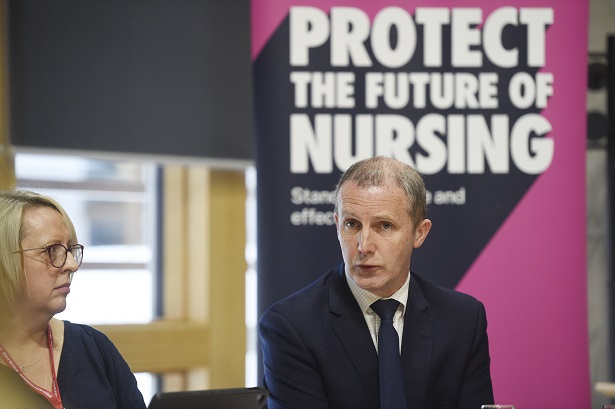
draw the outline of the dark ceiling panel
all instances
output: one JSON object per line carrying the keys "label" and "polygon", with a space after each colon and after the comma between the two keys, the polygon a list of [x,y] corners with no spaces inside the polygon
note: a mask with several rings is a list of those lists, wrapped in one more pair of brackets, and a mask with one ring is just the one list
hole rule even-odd
{"label": "dark ceiling panel", "polygon": [[249,0],[218,1],[213,0],[17,0],[9,2],[9,42],[10,64],[11,139],[13,146],[196,157],[203,158],[252,160],[253,152]]}

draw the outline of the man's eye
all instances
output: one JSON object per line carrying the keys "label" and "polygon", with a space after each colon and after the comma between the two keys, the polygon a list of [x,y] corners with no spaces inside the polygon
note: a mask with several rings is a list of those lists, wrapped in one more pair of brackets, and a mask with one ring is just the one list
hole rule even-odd
{"label": "man's eye", "polygon": [[345,222],[345,226],[348,228],[353,228],[357,227],[357,222],[352,220],[350,220]]}
{"label": "man's eye", "polygon": [[382,228],[386,230],[390,229],[391,227],[392,229],[392,224],[388,223],[382,223]]}

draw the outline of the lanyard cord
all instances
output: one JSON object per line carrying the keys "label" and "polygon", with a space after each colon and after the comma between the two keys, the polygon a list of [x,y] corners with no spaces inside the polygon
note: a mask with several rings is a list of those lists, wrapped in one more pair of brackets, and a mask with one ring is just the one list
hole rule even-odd
{"label": "lanyard cord", "polygon": [[34,391],[47,399],[55,409],[63,409],[63,407],[58,385],[55,369],[53,351],[53,338],[51,326],[52,325],[48,324],[47,334],[52,380],[52,392],[40,387],[29,380],[7,351],[4,348],[0,342],[0,355],[6,364],[18,373],[18,374],[27,385]]}

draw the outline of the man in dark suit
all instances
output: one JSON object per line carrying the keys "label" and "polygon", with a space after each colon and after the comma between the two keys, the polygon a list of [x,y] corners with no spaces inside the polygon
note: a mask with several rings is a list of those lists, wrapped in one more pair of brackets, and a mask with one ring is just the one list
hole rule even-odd
{"label": "man in dark suit", "polygon": [[[481,303],[468,295],[440,287],[409,271],[412,250],[420,247],[429,233],[431,222],[426,216],[426,193],[422,178],[413,168],[391,158],[377,157],[355,163],[343,174],[336,188],[335,220],[344,262],[305,288],[270,307],[261,318],[259,329],[264,359],[264,384],[270,390],[269,409],[346,409],[451,408],[476,409],[493,402],[485,309]],[[379,338],[383,339],[384,319],[373,303],[381,299],[394,299],[393,331],[401,341],[400,346],[395,338],[396,359],[401,361],[400,375],[388,380],[389,368],[379,373],[379,355],[385,356],[384,346],[379,346]],[[399,392],[380,393],[385,388],[399,381]]]}

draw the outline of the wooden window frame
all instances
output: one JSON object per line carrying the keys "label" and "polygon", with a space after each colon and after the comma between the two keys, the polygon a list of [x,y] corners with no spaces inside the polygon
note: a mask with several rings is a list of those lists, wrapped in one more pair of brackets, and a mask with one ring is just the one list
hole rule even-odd
{"label": "wooden window frame", "polygon": [[245,259],[245,211],[246,195],[244,172],[212,170],[204,166],[164,166],[163,237],[164,256],[163,277],[164,316],[157,323],[133,325],[100,325],[96,326],[114,342],[134,372],[151,372],[164,375],[163,390],[188,390],[235,387],[243,387],[245,383],[246,328],[245,321],[245,274],[247,267]]}

